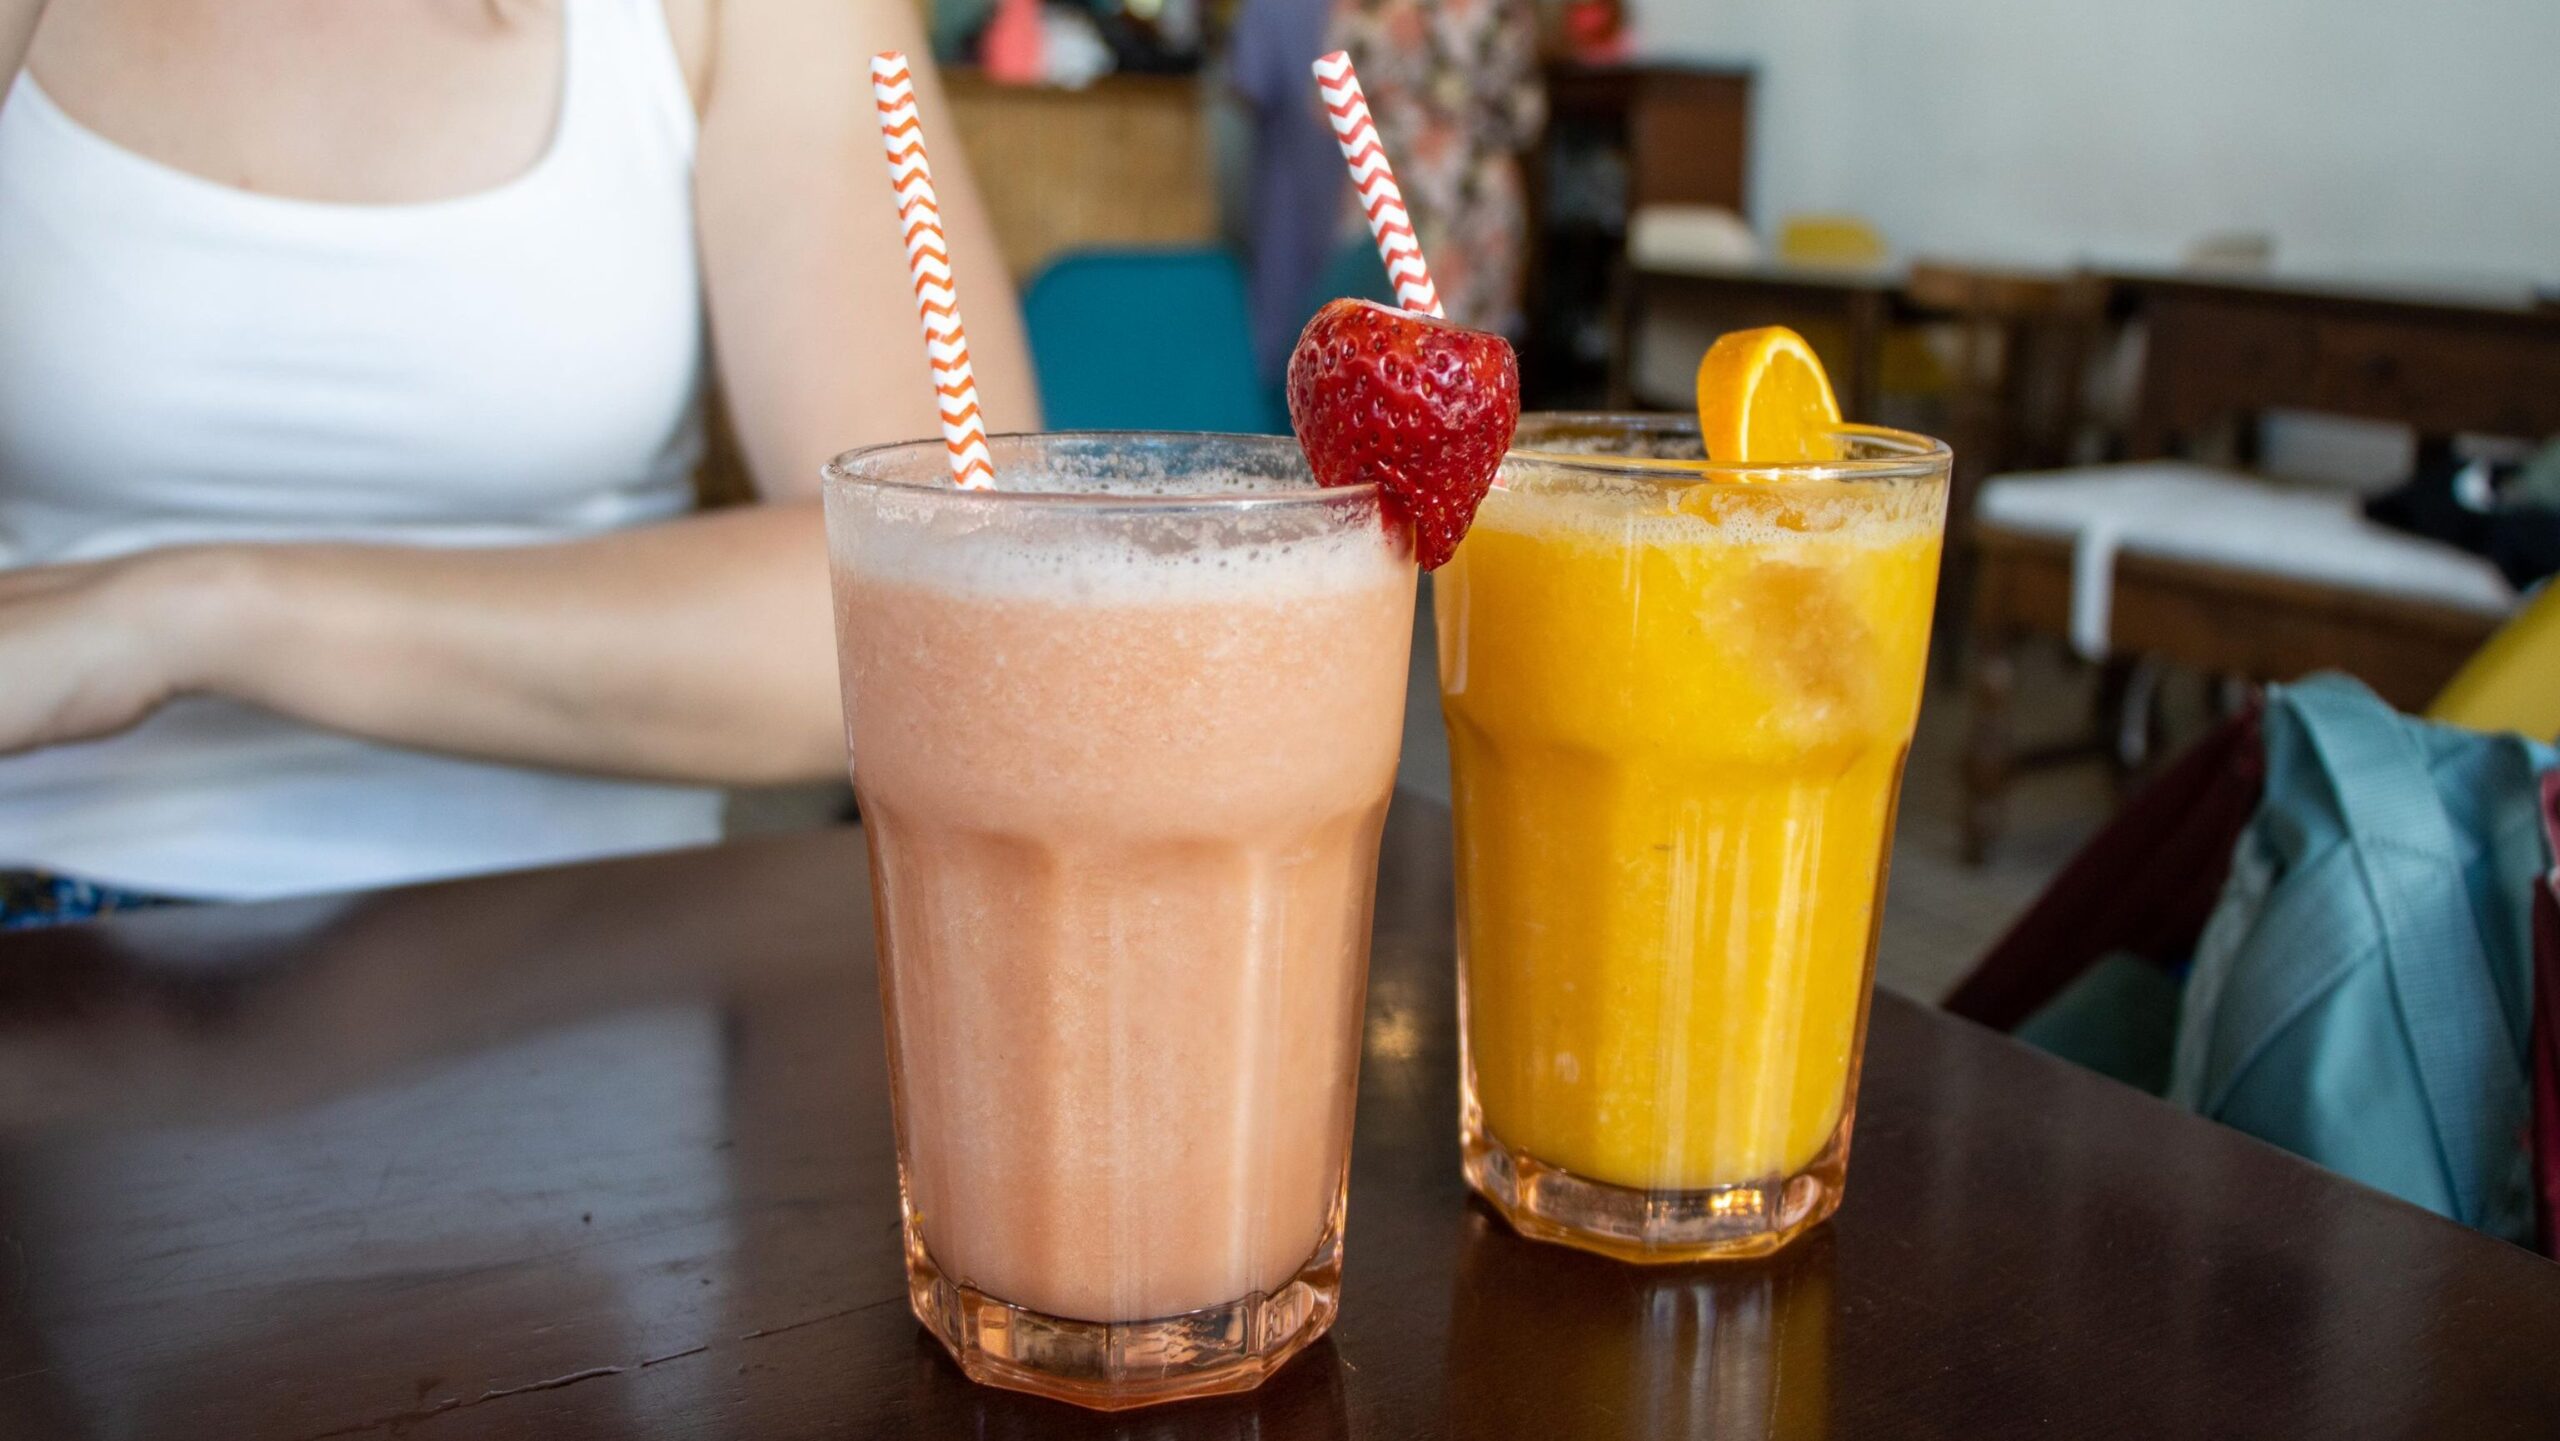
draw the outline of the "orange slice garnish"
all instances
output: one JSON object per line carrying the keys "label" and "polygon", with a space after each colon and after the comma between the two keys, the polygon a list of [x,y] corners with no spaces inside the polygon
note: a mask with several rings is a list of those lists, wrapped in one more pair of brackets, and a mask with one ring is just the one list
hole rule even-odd
{"label": "orange slice garnish", "polygon": [[1835,431],[1842,421],[1839,405],[1820,360],[1801,335],[1783,326],[1729,332],[1716,341],[1700,362],[1695,386],[1702,437],[1710,460],[1726,463],[1775,463],[1840,460]]}

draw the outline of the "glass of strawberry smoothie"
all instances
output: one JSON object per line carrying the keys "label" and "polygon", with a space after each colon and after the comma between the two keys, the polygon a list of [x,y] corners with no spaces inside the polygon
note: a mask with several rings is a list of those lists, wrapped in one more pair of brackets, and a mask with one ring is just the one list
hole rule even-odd
{"label": "glass of strawberry smoothie", "polygon": [[1098,433],[996,438],[997,491],[955,490],[939,441],[852,451],[826,467],[825,498],[847,734],[869,844],[913,1310],[975,1379],[1105,1409],[1250,1388],[1325,1331],[1335,1310],[1377,848],[1396,769],[1416,569],[1371,485],[1320,490],[1288,438]]}

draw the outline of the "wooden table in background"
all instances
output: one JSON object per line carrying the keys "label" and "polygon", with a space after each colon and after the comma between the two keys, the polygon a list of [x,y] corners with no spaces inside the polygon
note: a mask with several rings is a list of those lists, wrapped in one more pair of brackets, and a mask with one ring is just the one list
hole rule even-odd
{"label": "wooden table in background", "polygon": [[[2560,434],[2560,311],[2526,290],[2385,285],[2284,277],[2120,272],[2106,275],[2120,310],[2139,315],[2149,326],[2149,347],[2129,449],[2137,459],[2179,453],[2219,426],[2286,408],[2392,422],[2439,444],[2463,433],[2540,439]],[[2238,430],[2244,448],[2253,436],[2245,423]]]}
{"label": "wooden table in background", "polygon": [[1876,1004],[1849,1201],[1836,1222],[1772,1263],[1642,1271],[1519,1240],[1466,1199],[1458,1175],[1447,813],[1408,796],[1392,815],[1382,864],[1341,1323],[1258,1393],[1108,1419],[968,1384],[907,1315],[860,835],[847,830],[341,899],[153,914],[0,940],[0,1436],[54,1438],[986,1438],[1875,1437],[2548,1437],[2560,1406],[2560,1270],[1970,1025],[1889,996]]}
{"label": "wooden table in background", "polygon": [[[2260,415],[2279,407],[2395,423],[2417,432],[2422,453],[2441,452],[2460,433],[2539,439],[2560,434],[2560,312],[2527,293],[2377,286],[2259,276],[2123,273],[2106,276],[2118,312],[2145,321],[2148,340],[2128,449],[2133,460],[2186,454],[2219,437],[2249,463]],[[2124,555],[2114,565],[2110,643],[2120,658],[2146,657],[2202,673],[2279,682],[2324,669],[2346,670],[2402,710],[2421,711],[2500,624],[2497,618],[2439,603],[2216,566]],[[2107,740],[2018,752],[2007,719],[2019,643],[2068,637],[2073,562],[2069,543],[1984,525],[1973,528],[1973,674],[1963,850],[1981,860],[2000,832],[2004,794],[2016,771],[2105,750]]]}

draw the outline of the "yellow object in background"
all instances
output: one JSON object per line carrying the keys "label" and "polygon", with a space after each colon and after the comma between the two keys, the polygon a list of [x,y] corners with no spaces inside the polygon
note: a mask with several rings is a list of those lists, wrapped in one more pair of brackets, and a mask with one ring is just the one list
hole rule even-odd
{"label": "yellow object in background", "polygon": [[2427,713],[2430,720],[2487,732],[2513,731],[2544,741],[2560,740],[2560,582],[2550,583],[2479,650],[2436,698]]}
{"label": "yellow object in background", "polygon": [[1873,224],[1860,216],[1845,214],[1804,213],[1789,216],[1781,222],[1774,249],[1779,260],[1792,264],[1820,266],[1867,267],[1883,265],[1890,253],[1884,236]]}

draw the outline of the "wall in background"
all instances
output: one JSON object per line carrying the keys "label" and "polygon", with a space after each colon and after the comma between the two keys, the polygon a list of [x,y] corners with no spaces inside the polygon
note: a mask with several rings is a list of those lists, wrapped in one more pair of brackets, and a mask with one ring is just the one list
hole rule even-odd
{"label": "wall in background", "polygon": [[2279,268],[2437,279],[2467,277],[2560,280],[2560,0],[1637,0],[1637,32],[1648,55],[1755,62],[1760,68],[1753,162],[1754,214],[1765,224],[1793,211],[1842,209],[1867,215],[1901,250],[2052,263],[2078,259],[2167,264],[2204,232],[2257,229],[2275,236]]}

